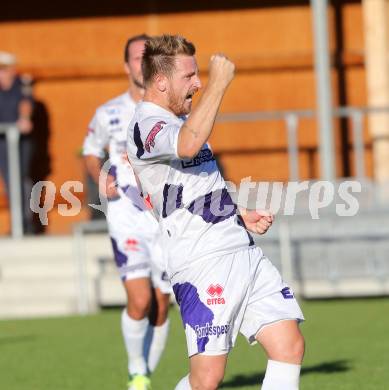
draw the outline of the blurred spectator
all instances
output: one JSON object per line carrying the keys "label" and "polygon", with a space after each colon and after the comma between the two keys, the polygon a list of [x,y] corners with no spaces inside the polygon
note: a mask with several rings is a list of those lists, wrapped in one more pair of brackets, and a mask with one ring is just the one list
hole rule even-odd
{"label": "blurred spectator", "polygon": [[[31,83],[31,78],[17,75],[15,67],[16,63],[16,57],[10,53],[0,51],[0,123],[16,123],[21,134],[20,141],[20,159],[22,186],[23,218],[23,223],[24,233],[34,233],[32,221],[32,214],[29,205],[29,198],[31,191],[31,181],[29,173],[33,145],[31,134],[33,127],[32,123],[33,101]],[[8,195],[10,181],[8,169],[8,164],[7,145],[5,135],[0,135],[0,171],[5,184]]]}

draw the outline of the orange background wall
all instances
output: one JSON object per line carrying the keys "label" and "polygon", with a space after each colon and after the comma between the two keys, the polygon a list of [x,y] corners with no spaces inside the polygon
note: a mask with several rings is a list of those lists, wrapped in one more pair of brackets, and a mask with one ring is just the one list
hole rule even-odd
{"label": "orange background wall", "polygon": [[[98,105],[127,89],[122,67],[123,45],[129,36],[144,32],[149,34],[174,33],[182,34],[196,44],[200,69],[205,83],[208,58],[215,52],[226,52],[237,64],[237,74],[222,104],[221,112],[264,111],[290,109],[315,109],[315,85],[313,65],[313,47],[310,3],[278,7],[274,1],[274,6],[240,9],[154,14],[121,16],[19,21],[4,21],[0,23],[1,49],[17,54],[21,71],[31,73],[35,80],[35,96],[46,105],[50,118],[51,128],[49,151],[51,158],[51,172],[48,178],[59,188],[65,180],[84,180],[84,171],[78,156],[88,123]],[[252,176],[253,180],[288,180],[287,145],[285,126],[282,122],[242,123],[218,124],[211,140],[214,150],[218,155],[228,179],[239,182],[242,177]],[[359,2],[336,2],[329,14],[330,43],[333,62],[332,70],[334,105],[364,105],[366,100],[361,6]],[[317,136],[314,120],[301,121],[298,138],[300,149],[299,157],[301,179],[318,177]],[[348,135],[349,129],[336,123],[338,176],[353,174],[352,163],[347,173],[344,164],[344,156],[341,133]],[[54,215],[48,231],[57,232],[68,231],[71,219]],[[371,157],[368,150],[367,169],[371,175]]]}

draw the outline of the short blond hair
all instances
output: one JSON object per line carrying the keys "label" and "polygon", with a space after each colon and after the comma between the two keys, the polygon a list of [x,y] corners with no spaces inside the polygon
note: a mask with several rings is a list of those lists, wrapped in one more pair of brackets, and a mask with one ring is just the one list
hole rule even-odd
{"label": "short blond hair", "polygon": [[171,76],[175,66],[174,60],[177,55],[181,55],[194,56],[196,50],[194,45],[183,37],[178,35],[163,35],[159,36],[156,36],[149,39],[145,42],[145,48],[142,60],[142,73],[145,86],[149,85],[157,74],[161,73],[169,77]]}

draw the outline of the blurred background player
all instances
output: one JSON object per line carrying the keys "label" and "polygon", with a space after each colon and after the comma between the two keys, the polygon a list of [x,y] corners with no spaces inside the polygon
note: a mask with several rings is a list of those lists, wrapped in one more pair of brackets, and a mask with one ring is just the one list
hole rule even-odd
{"label": "blurred background player", "polygon": [[[90,124],[84,143],[83,153],[88,172],[99,186],[100,193],[105,194],[108,200],[107,212],[106,216],[115,259],[127,294],[127,306],[122,315],[122,331],[128,356],[129,383],[127,387],[131,390],[143,390],[150,389],[150,380],[147,375],[155,369],[164,348],[168,334],[169,322],[167,318],[170,285],[161,269],[155,266],[156,262],[162,262],[163,255],[158,244],[158,224],[152,216],[142,197],[126,154],[126,144],[128,125],[132,118],[136,103],[142,98],[144,93],[141,70],[141,60],[147,35],[139,35],[129,39],[125,47],[124,58],[125,62],[124,66],[129,82],[129,90],[98,108]],[[99,180],[104,152],[108,146],[110,168],[104,180]]]}
{"label": "blurred background player", "polygon": [[149,193],[162,229],[168,255],[167,269],[180,310],[185,331],[190,362],[190,374],[180,381],[175,390],[216,390],[222,381],[229,352],[233,346],[239,331],[252,343],[260,342],[269,358],[262,390],[298,390],[300,367],[304,351],[304,341],[297,323],[303,320],[303,315],[292,291],[283,281],[278,271],[256,246],[248,230],[262,235],[272,225],[273,217],[267,210],[261,212],[242,210],[239,216],[207,143],[223,97],[234,76],[234,64],[222,55],[213,55],[210,61],[208,83],[195,109],[191,113],[192,97],[201,87],[193,44],[179,36],[164,36],[150,38],[146,43],[142,64],[145,93],[144,100],[138,104],[129,129],[128,156],[145,192]]}
{"label": "blurred background player", "polygon": [[[16,123],[20,132],[19,149],[20,162],[22,199],[23,215],[23,227],[24,233],[34,233],[34,228],[32,218],[32,213],[29,206],[29,199],[32,187],[32,183],[30,175],[31,161],[33,150],[33,142],[31,134],[33,129],[32,117],[33,111],[33,102],[31,82],[31,78],[19,76],[16,72],[16,58],[13,54],[1,51],[0,54],[0,123]],[[5,135],[0,135],[0,170],[6,189],[7,195],[9,195],[9,185],[10,181],[8,168],[8,153],[6,139]]]}

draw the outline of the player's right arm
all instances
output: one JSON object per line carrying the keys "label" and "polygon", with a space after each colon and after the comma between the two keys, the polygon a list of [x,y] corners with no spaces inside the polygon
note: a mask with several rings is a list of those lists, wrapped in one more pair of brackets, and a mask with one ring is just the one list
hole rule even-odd
{"label": "player's right arm", "polygon": [[88,173],[92,178],[95,183],[98,184],[99,182],[100,173],[102,164],[102,160],[101,158],[94,155],[85,155],[83,156],[86,169]]}
{"label": "player's right arm", "polygon": [[235,65],[223,55],[217,54],[211,57],[209,68],[209,78],[208,83],[196,107],[195,107],[187,120],[181,128],[178,136],[177,149],[177,153],[180,158],[192,158],[196,156],[207,141],[210,135],[223,97],[227,88],[234,76]]}
{"label": "player's right arm", "polygon": [[98,111],[97,111],[88,127],[88,133],[84,141],[83,148],[83,154],[85,166],[87,171],[94,181],[99,187],[99,192],[103,195],[109,198],[118,196],[114,177],[101,169],[102,165],[102,160],[105,154],[105,148],[107,147],[109,139],[108,134],[107,125],[104,120],[103,113]]}
{"label": "player's right arm", "polygon": [[117,193],[115,178],[111,175],[101,169],[102,165],[102,159],[96,156],[92,155],[85,155],[84,160],[85,166],[87,171],[97,185],[98,185],[99,191],[104,197],[110,198],[114,198],[118,196],[118,191]]}

